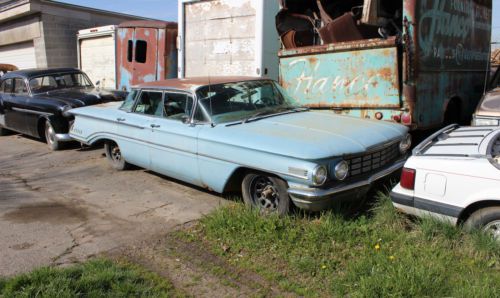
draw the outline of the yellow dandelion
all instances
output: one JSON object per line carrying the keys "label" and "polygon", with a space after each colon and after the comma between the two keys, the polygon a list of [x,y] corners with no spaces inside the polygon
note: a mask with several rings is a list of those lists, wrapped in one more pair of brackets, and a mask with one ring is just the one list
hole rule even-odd
{"label": "yellow dandelion", "polygon": [[390,256],[389,259],[390,260],[392,261],[395,260],[395,256]]}
{"label": "yellow dandelion", "polygon": [[374,248],[376,250],[380,250],[381,248],[380,244],[376,244]]}
{"label": "yellow dandelion", "polygon": [[322,267],[321,267],[323,270],[327,268],[327,266],[326,265],[322,265]]}

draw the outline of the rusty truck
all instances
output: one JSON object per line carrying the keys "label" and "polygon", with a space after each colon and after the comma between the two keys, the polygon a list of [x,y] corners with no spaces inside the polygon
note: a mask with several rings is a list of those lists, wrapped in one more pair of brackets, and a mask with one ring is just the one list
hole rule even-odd
{"label": "rusty truck", "polygon": [[305,1],[281,0],[282,8],[276,19],[276,25],[284,48],[279,52],[280,70],[280,83],[300,105],[321,109],[330,109],[335,113],[373,119],[395,121],[416,129],[428,129],[454,122],[468,122],[484,90],[487,75],[491,36],[492,0],[352,0],[338,1],[316,0]]}

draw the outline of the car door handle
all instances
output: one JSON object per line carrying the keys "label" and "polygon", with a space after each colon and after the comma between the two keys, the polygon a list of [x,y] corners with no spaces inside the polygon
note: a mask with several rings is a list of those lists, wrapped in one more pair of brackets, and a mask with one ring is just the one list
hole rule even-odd
{"label": "car door handle", "polygon": [[119,118],[115,119],[119,122],[123,122],[127,120],[124,118]]}
{"label": "car door handle", "polygon": [[149,125],[152,127],[150,128],[159,128],[162,126],[154,124],[153,124]]}

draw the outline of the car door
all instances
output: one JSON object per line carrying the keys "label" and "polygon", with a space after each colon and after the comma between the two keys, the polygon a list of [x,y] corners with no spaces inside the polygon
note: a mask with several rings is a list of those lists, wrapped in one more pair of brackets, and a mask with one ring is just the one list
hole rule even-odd
{"label": "car door", "polygon": [[201,185],[201,182],[198,168],[197,151],[197,138],[201,127],[196,125],[192,125],[190,121],[192,114],[194,104],[194,100],[192,95],[188,93],[173,91],[166,91],[164,97],[163,111],[161,117],[155,117],[152,127],[151,144],[151,159],[152,169],[156,172],[188,182],[197,185]]}
{"label": "car door", "polygon": [[142,90],[139,95],[135,104],[129,113],[124,111],[118,113],[117,124],[118,145],[120,146],[121,152],[125,160],[130,163],[147,169],[151,169],[150,156],[150,146],[153,122],[155,115],[161,116],[162,110],[162,100],[163,92],[152,90]]}
{"label": "car door", "polygon": [[20,78],[12,79],[11,93],[5,93],[5,117],[6,127],[10,128],[19,132],[24,133],[30,134],[27,123],[27,114],[31,111],[28,104],[29,98],[28,90],[24,79]]}

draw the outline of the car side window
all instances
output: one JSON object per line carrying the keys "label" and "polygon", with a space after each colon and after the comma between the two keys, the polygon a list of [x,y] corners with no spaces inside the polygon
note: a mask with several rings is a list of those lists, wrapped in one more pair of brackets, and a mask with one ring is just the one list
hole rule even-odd
{"label": "car side window", "polygon": [[171,93],[165,93],[164,110],[164,117],[168,119],[177,120],[182,121],[186,117],[190,117],[192,113],[194,100],[192,96],[188,94],[180,93]]}
{"label": "car side window", "polygon": [[13,85],[13,79],[8,79],[4,81],[3,81],[1,86],[0,87],[0,92],[7,93],[12,93]]}
{"label": "car side window", "polygon": [[136,113],[155,116],[162,117],[163,115],[163,93],[156,91],[142,91],[137,104],[134,111]]}
{"label": "car side window", "polygon": [[120,108],[122,110],[127,112],[131,112],[135,102],[137,95],[140,92],[137,90],[132,90],[127,96]]}
{"label": "car side window", "polygon": [[20,78],[14,80],[14,93],[18,95],[26,95],[28,94],[28,90],[26,84],[23,79],[18,79]]}

